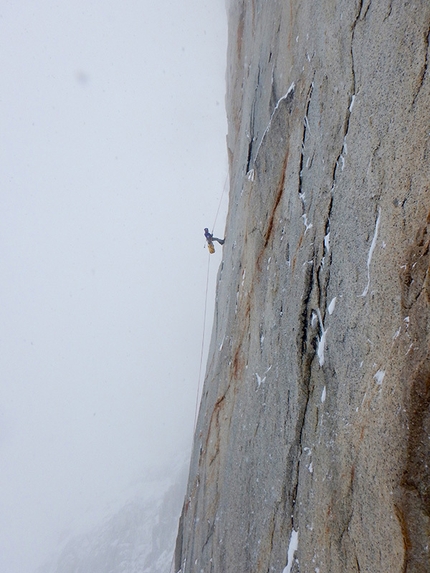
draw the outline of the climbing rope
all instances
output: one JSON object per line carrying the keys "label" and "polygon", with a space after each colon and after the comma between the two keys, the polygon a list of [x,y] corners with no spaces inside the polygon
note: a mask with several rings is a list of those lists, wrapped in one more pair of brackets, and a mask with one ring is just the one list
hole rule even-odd
{"label": "climbing rope", "polygon": [[200,359],[198,379],[198,385],[197,389],[195,409],[194,426],[193,430],[195,431],[197,421],[198,405],[200,393],[201,384],[201,380],[203,360],[204,349],[205,337],[206,323],[207,307],[208,291],[210,268],[210,254],[208,254],[207,274],[206,278],[205,297],[204,308],[202,340],[201,344]]}
{"label": "climbing rope", "polygon": [[[203,319],[203,325],[201,345],[199,366],[198,383],[196,398],[195,409],[193,433],[194,434],[196,429],[198,410],[202,378],[203,357],[204,353],[205,337],[206,325],[207,309],[208,293],[210,269],[210,261],[211,257],[209,252],[208,254],[208,259],[206,276],[205,297]],[[212,233],[213,233],[220,210],[221,205],[227,186],[228,176],[226,175],[223,191],[220,198],[214,222],[212,228]],[[173,554],[170,569],[170,573],[175,573],[174,563],[175,553],[174,551]]]}
{"label": "climbing rope", "polygon": [[223,197],[225,193],[227,187],[228,179],[228,175],[226,175],[222,194],[219,201],[218,207],[215,218],[212,228],[212,233],[214,232],[215,226],[219,213]]}
{"label": "climbing rope", "polygon": [[[205,298],[204,309],[202,338],[200,355],[200,359],[198,379],[198,385],[197,389],[195,409],[194,426],[194,432],[196,428],[198,410],[198,406],[201,386],[201,382],[204,350],[205,339],[206,323],[207,308],[208,290],[210,270],[210,253],[208,256],[208,261],[206,277]],[[212,228],[212,234],[219,214],[222,201],[224,195],[227,187],[228,177],[226,174],[225,182],[223,187],[223,191],[219,200],[218,207],[215,218]]]}

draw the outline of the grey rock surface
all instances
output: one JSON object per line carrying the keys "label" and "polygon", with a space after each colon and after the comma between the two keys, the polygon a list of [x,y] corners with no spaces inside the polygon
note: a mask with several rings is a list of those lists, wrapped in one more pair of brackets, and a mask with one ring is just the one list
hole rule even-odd
{"label": "grey rock surface", "polygon": [[190,469],[188,488],[180,523],[175,554],[175,569],[184,573],[276,573],[430,572],[430,280],[429,276],[430,208],[430,74],[429,65],[430,3],[426,0],[288,1],[238,0],[230,2],[227,82],[228,144],[230,167],[230,200],[223,259],[219,271],[214,326]]}

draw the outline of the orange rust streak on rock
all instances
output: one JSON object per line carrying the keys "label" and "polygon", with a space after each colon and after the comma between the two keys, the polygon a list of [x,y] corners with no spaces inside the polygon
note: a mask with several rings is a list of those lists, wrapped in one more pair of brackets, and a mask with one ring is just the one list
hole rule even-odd
{"label": "orange rust streak on rock", "polygon": [[301,248],[304,236],[304,233],[302,233],[299,239],[295,254],[292,260],[291,269],[293,274],[294,272],[297,259],[297,255],[300,248]]}
{"label": "orange rust streak on rock", "polygon": [[406,556],[411,547],[411,542],[409,536],[405,517],[403,511],[396,505],[394,505],[394,510],[400,526],[402,534],[404,549]]}
{"label": "orange rust streak on rock", "polygon": [[284,159],[283,166],[282,174],[280,182],[278,186],[274,207],[272,211],[268,227],[265,238],[264,247],[266,247],[271,237],[273,231],[275,214],[283,193],[286,175],[286,170],[288,161],[289,153],[288,148]]}

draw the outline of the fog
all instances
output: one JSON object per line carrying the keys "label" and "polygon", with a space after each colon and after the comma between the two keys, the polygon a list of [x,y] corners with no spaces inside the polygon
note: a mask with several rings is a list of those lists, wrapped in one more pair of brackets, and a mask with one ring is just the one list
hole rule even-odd
{"label": "fog", "polygon": [[[0,7],[0,57],[2,70],[0,164],[0,572],[33,573],[62,540],[95,523],[108,507],[127,496],[149,471],[159,471],[191,447],[202,343],[208,258],[202,230],[216,221],[215,234],[223,235],[228,196],[227,182],[225,91],[226,19],[224,0],[102,0],[75,0],[71,2],[5,0]],[[204,358],[213,314],[214,283],[223,248],[211,256]]]}

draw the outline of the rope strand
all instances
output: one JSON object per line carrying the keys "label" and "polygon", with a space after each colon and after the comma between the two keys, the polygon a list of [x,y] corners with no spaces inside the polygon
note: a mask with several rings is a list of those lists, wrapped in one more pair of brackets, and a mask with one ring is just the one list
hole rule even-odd
{"label": "rope strand", "polygon": [[218,217],[222,201],[224,195],[227,187],[227,181],[228,183],[227,174],[226,176],[222,194],[219,201],[218,207],[213,225],[212,230],[212,234],[214,231],[215,225]]}
{"label": "rope strand", "polygon": [[[202,370],[204,349],[205,337],[206,323],[207,307],[208,291],[210,264],[210,253],[208,256],[208,261],[206,281],[204,310],[203,327],[202,339],[200,357],[199,371],[198,380],[198,384],[195,409],[194,430],[195,431],[197,421],[198,405],[199,398],[201,385],[201,376]],[[226,176],[223,191],[220,198],[214,222],[212,229],[212,234],[219,214],[222,201],[224,195],[227,187],[227,174]]]}
{"label": "rope strand", "polygon": [[[199,368],[197,393],[196,395],[195,412],[193,433],[195,433],[197,421],[198,409],[201,384],[204,349],[206,324],[207,306],[208,292],[210,268],[210,254],[208,254],[208,259],[206,279],[205,296],[202,337]],[[212,233],[213,233],[220,209],[222,201],[227,185],[227,175],[226,177],[222,194],[219,201],[218,207],[212,229]],[[174,565],[175,551],[172,557],[170,573],[174,573]]]}
{"label": "rope strand", "polygon": [[195,432],[196,427],[198,408],[198,404],[200,392],[201,382],[201,378],[203,359],[205,338],[206,320],[207,309],[208,289],[209,280],[210,260],[210,254],[208,254],[208,259],[207,272],[205,294],[204,314],[203,323],[203,328],[199,367],[198,384],[195,408],[194,429]]}

